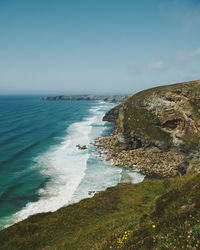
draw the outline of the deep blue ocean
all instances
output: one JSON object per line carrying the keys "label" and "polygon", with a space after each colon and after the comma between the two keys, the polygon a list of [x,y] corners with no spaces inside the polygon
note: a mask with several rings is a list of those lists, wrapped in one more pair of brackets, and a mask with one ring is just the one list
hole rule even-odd
{"label": "deep blue ocean", "polygon": [[[100,136],[110,135],[114,126],[101,120],[106,111],[113,107],[113,104],[102,102],[78,101],[42,101],[40,96],[0,96],[0,229],[16,222],[24,219],[33,214],[41,212],[55,211],[61,207],[91,196],[97,191],[103,190],[120,182],[128,181],[137,182],[141,181],[144,177],[135,171],[131,172],[120,167],[112,167],[108,162],[104,161],[97,156],[95,147],[90,144],[96,138]],[[78,150],[76,144],[87,145],[88,149],[83,151]]]}

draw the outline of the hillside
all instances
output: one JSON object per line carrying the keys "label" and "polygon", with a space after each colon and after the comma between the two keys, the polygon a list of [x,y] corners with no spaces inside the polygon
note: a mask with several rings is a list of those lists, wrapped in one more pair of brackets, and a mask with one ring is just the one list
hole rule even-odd
{"label": "hillside", "polygon": [[200,194],[200,175],[177,177],[172,179],[152,180],[146,180],[138,184],[121,184],[96,194],[94,198],[82,200],[81,202],[59,209],[58,212],[35,215],[0,232],[0,249],[82,249],[138,249],[200,249],[200,202],[199,198]]}

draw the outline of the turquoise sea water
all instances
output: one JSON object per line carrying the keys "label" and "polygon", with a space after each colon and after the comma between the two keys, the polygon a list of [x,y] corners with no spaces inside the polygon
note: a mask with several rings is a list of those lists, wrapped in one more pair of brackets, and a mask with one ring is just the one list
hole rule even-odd
{"label": "turquoise sea water", "polygon": [[[113,104],[102,102],[76,101],[41,101],[41,96],[0,96],[0,228],[4,227],[26,218],[34,213],[54,211],[63,206],[93,195],[95,191],[103,190],[120,182],[132,179],[133,182],[141,181],[144,177],[138,173],[134,172],[129,172],[120,167],[113,167],[98,157],[96,153],[96,149],[90,144],[96,137],[111,134],[112,130],[112,125],[101,121],[105,112],[111,108]],[[76,144],[87,145],[88,149],[82,152],[76,148]]]}

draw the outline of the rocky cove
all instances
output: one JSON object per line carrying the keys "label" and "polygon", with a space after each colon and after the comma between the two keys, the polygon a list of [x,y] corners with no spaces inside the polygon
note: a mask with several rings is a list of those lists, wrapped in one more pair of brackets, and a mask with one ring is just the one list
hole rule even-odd
{"label": "rocky cove", "polygon": [[115,122],[113,136],[97,138],[94,143],[100,150],[99,154],[107,160],[114,166],[122,166],[135,169],[144,173],[149,176],[160,177],[172,177],[185,174],[189,170],[199,172],[199,161],[197,160],[194,167],[193,165],[194,159],[198,159],[199,153],[200,131],[200,81],[191,81],[182,83],[164,86],[146,90],[131,96],[124,102],[113,108],[105,114],[103,120],[109,122]]}
{"label": "rocky cove", "polygon": [[104,158],[109,161],[110,164],[114,166],[122,166],[137,170],[146,174],[147,175],[157,177],[170,177],[175,176],[179,174],[179,170],[184,161],[184,156],[175,152],[166,152],[158,151],[158,152],[142,148],[134,149],[130,150],[126,150],[117,148],[118,144],[117,137],[115,136],[110,136],[108,137],[100,138],[95,140],[94,145],[100,148],[99,156]]}

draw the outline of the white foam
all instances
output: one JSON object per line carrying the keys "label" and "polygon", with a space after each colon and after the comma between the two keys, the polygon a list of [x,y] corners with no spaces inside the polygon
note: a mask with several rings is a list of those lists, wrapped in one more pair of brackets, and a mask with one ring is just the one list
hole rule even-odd
{"label": "white foam", "polygon": [[135,184],[143,181],[145,177],[145,175],[142,175],[144,174],[138,172],[134,170],[131,171],[130,172],[129,170],[128,175],[132,178],[131,183]]}
{"label": "white foam", "polygon": [[39,201],[35,202],[28,203],[23,209],[15,214],[13,219],[15,223],[24,219],[34,214],[44,212],[55,211],[61,207],[68,204],[81,181],[84,176],[89,156],[88,150],[81,151],[77,149],[76,144],[85,145],[89,145],[89,135],[91,131],[92,125],[94,121],[98,115],[96,112],[100,107],[95,107],[90,110],[93,116],[88,118],[81,122],[74,123],[68,127],[67,132],[68,136],[64,137],[61,144],[53,148],[48,152],[47,152],[36,159],[38,167],[41,167],[41,173],[46,176],[50,177],[51,181],[46,184],[46,186],[38,191],[41,197]]}
{"label": "white foam", "polygon": [[[47,152],[42,155],[35,160],[43,175],[49,176],[51,181],[48,182],[44,188],[39,190],[40,199],[36,202],[29,203],[20,211],[13,216],[8,226],[12,224],[27,218],[29,216],[37,213],[55,211],[60,208],[73,202],[76,202],[83,198],[90,197],[89,192],[91,190],[99,191],[105,189],[109,186],[113,186],[120,182],[122,169],[116,167],[114,168],[106,162],[102,162],[98,164],[90,165],[87,170],[87,163],[88,159],[95,159],[95,156],[92,151],[90,146],[88,150],[81,151],[77,149],[76,144],[89,146],[89,142],[100,136],[105,128],[104,126],[105,122],[101,121],[106,110],[110,109],[113,105],[111,104],[100,102],[98,106],[94,106],[89,111],[92,116],[81,122],[74,123],[66,129],[67,135],[58,146],[53,147]],[[136,183],[142,179],[139,173],[130,174]]]}

